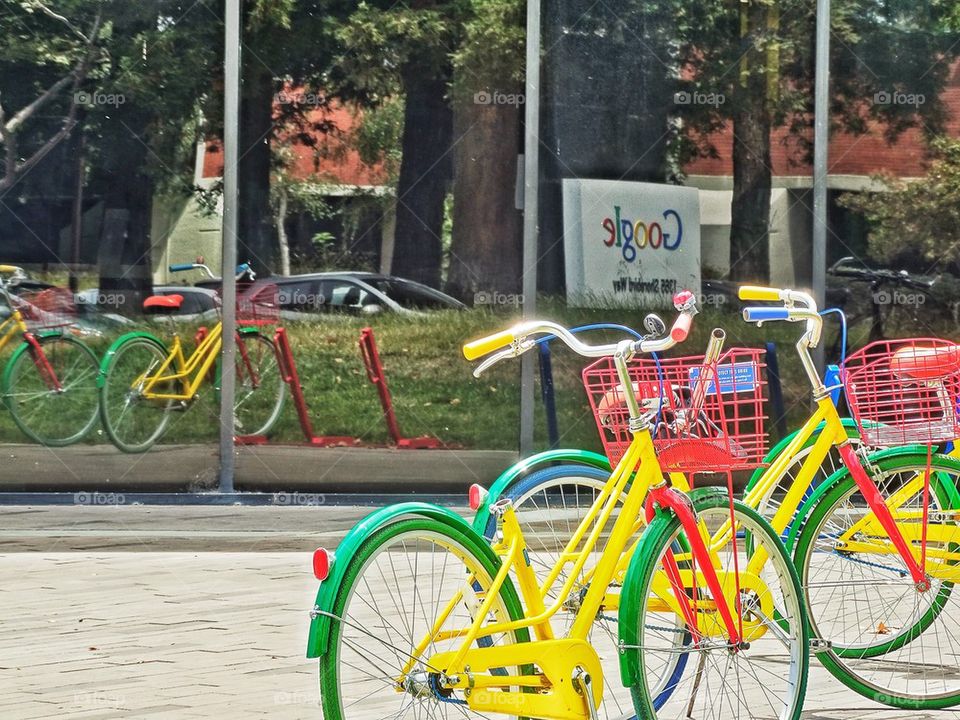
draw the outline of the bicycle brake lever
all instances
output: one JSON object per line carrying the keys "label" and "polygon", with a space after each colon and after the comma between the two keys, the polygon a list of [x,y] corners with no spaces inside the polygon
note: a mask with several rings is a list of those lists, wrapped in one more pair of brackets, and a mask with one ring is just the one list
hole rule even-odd
{"label": "bicycle brake lever", "polygon": [[479,378],[481,374],[495,364],[502,360],[519,356],[536,345],[536,341],[532,340],[523,340],[519,345],[506,348],[488,357],[475,368],[472,373],[475,378]]}

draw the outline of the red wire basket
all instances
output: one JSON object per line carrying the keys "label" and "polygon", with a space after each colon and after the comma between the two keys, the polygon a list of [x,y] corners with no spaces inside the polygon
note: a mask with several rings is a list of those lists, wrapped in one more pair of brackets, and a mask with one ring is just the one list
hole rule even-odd
{"label": "red wire basket", "polygon": [[[704,364],[704,356],[662,359],[643,358],[630,362],[629,370],[632,387],[644,418],[651,423],[655,447],[664,470],[692,473],[752,468],[761,464],[767,452],[765,378],[762,349],[733,348],[724,353],[716,363]],[[607,456],[614,465],[621,459],[632,439],[628,424],[629,416],[622,387],[612,358],[603,358],[583,370],[583,380]]]}
{"label": "red wire basket", "polygon": [[960,346],[947,340],[925,338],[874,342],[848,357],[844,364],[842,377],[848,405],[860,431],[863,442],[876,447],[901,445],[911,443],[936,444],[960,438],[960,418],[958,414],[958,397],[960,393]]}
{"label": "red wire basket", "polygon": [[258,284],[242,291],[238,291],[237,300],[237,323],[246,326],[254,326],[275,325],[279,323],[279,292],[276,284]]}
{"label": "red wire basket", "polygon": [[40,291],[22,293],[15,297],[16,305],[30,329],[47,329],[68,326],[75,323],[77,315],[77,308],[73,293],[68,288],[50,288]]}

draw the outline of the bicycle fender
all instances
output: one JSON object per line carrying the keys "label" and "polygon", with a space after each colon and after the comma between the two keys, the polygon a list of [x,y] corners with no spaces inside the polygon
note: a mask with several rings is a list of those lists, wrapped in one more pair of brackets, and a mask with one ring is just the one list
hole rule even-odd
{"label": "bicycle fender", "polygon": [[163,342],[154,335],[150,333],[142,331],[134,331],[123,335],[116,339],[110,346],[102,358],[97,379],[97,388],[101,389],[105,381],[106,375],[110,362],[120,346],[133,339],[138,338],[143,338],[153,342],[166,353],[167,349]]}
{"label": "bicycle fender", "polygon": [[[849,477],[849,470],[845,467],[841,467],[820,484],[798,510],[784,544],[788,553],[792,554],[800,531],[804,525],[808,516],[823,496]],[[897,469],[903,460],[921,455],[925,461],[928,449],[924,446],[915,445],[882,450],[868,455],[872,464],[879,465],[882,470]],[[960,492],[951,482],[944,482],[938,475],[934,474],[930,477],[935,480],[937,489],[954,508],[960,507]],[[939,459],[952,467],[960,474],[960,460],[939,453]]]}
{"label": "bicycle fender", "polygon": [[535,454],[516,463],[503,472],[490,486],[487,496],[475,516],[472,524],[475,531],[483,535],[490,517],[490,506],[500,499],[506,489],[519,479],[525,476],[542,465],[555,462],[576,462],[601,469],[609,473],[613,471],[606,456],[590,451],[569,448],[567,449],[554,449]]}
{"label": "bicycle fender", "polygon": [[[620,605],[618,613],[618,640],[624,645],[636,645],[638,637],[639,607],[644,595],[639,591],[641,567],[646,559],[654,552],[654,544],[658,538],[655,525],[668,523],[673,520],[673,515],[657,508],[656,515],[642,535],[629,564],[620,594]],[[702,487],[691,491],[688,496],[696,512],[709,508],[728,505],[729,501],[726,489],[719,487]],[[619,658],[621,679],[625,687],[633,687],[639,680],[638,653],[626,651],[621,653]]]}
{"label": "bicycle fender", "polygon": [[[467,521],[449,509],[424,502],[405,502],[380,509],[365,517],[351,529],[336,548],[337,557],[331,566],[328,577],[320,583],[311,617],[306,656],[310,658],[318,658],[326,652],[331,631],[331,617],[326,614],[332,611],[352,557],[356,554],[362,544],[372,535],[384,527],[399,520],[419,516],[443,523],[466,534],[475,534]],[[500,561],[487,541],[478,535],[476,544],[499,566]]]}

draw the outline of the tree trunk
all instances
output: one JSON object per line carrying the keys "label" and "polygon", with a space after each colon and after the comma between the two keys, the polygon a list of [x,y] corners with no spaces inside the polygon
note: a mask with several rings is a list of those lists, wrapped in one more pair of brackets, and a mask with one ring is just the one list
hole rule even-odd
{"label": "tree trunk", "polygon": [[459,140],[455,150],[453,230],[447,292],[463,300],[477,304],[492,304],[502,297],[515,298],[519,292],[522,269],[522,215],[515,207],[516,164],[519,147],[518,133],[520,105],[475,104],[468,97],[455,106],[455,135]]}
{"label": "tree trunk", "polygon": [[280,187],[279,194],[276,222],[280,258],[281,274],[287,276],[291,275],[290,254],[289,240],[285,230],[285,223],[287,215],[288,201],[288,194],[285,187]]}
{"label": "tree trunk", "polygon": [[102,229],[100,258],[99,301],[108,312],[136,315],[142,311],[142,302],[152,291],[152,261],[151,230],[154,183],[147,170],[149,159],[147,146],[140,140],[149,121],[136,110],[125,111],[131,106],[121,106],[113,114],[116,124],[110,149],[102,159],[107,191],[104,196],[105,217],[113,217],[113,224],[106,223]]}
{"label": "tree trunk", "polygon": [[769,278],[769,223],[772,176],[770,146],[770,120],[767,111],[750,108],[735,114],[733,125],[734,138],[733,153],[734,186],[731,210],[730,249],[730,275],[733,280],[766,283]]}
{"label": "tree trunk", "polygon": [[452,112],[446,96],[448,78],[430,75],[421,68],[410,68],[404,71],[405,106],[402,142],[402,157],[397,190],[397,210],[392,273],[438,288],[441,280],[442,236],[445,197],[449,187],[452,165],[450,149],[452,130]]}
{"label": "tree trunk", "polygon": [[241,99],[239,143],[240,157],[238,168],[238,223],[237,256],[239,262],[249,261],[259,275],[271,274],[276,259],[278,246],[269,199],[271,160],[270,142],[272,137],[274,86],[272,75],[252,53],[244,53]]}
{"label": "tree trunk", "polygon": [[[738,109],[733,115],[733,163],[734,185],[731,212],[730,245],[730,277],[735,280],[766,284],[769,280],[770,269],[769,254],[769,224],[772,177],[771,156],[771,119],[768,104],[768,84],[767,72],[775,71],[768,66],[766,53],[755,43],[750,33],[743,39],[753,47],[743,56],[741,89],[734,100]],[[765,28],[767,20],[768,7],[761,3],[753,3],[748,7],[741,6],[741,12],[746,13],[748,29]]]}

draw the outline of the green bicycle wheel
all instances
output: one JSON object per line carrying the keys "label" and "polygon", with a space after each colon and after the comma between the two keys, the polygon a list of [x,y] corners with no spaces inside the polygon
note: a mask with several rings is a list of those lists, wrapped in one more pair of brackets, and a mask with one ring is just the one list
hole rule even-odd
{"label": "green bicycle wheel", "polygon": [[[960,667],[956,659],[960,650],[960,608],[946,608],[953,596],[953,582],[930,577],[930,588],[917,588],[901,558],[886,538],[866,533],[866,529],[847,539],[861,541],[864,547],[851,549],[841,537],[857,522],[872,514],[853,479],[840,473],[809,514],[798,536],[794,558],[805,588],[808,613],[814,636],[831,642],[830,649],[817,655],[821,662],[841,682],[866,697],[894,707],[928,709],[949,707],[960,703]],[[925,452],[885,458],[864,467],[885,498],[928,470]],[[960,462],[938,455],[932,456],[930,511],[960,509],[950,490],[960,481]],[[900,509],[918,511],[922,506],[922,491],[906,499]],[[956,544],[930,541],[927,550],[957,552]],[[941,561],[942,566],[958,564],[950,557]],[[955,529],[957,522],[941,521]]]}
{"label": "green bicycle wheel", "polygon": [[[666,555],[689,542],[677,516],[663,512],[649,524],[631,561],[620,611],[620,638],[623,643],[625,680],[630,682],[637,716],[651,720],[678,720],[717,713],[732,717],[798,720],[801,715],[809,669],[809,636],[804,614],[802,592],[797,574],[777,535],[756,511],[736,501],[732,509],[738,533],[731,533],[722,547],[713,543],[715,567],[724,572],[720,578],[738,600],[729,604],[746,642],[732,649],[722,626],[711,626],[710,591],[701,583],[686,588],[687,596],[699,599],[701,609],[696,613],[703,638],[680,643],[677,635],[697,636],[686,624],[677,625],[677,614],[657,600],[653,581],[661,579]],[[697,517],[711,532],[730,519],[730,503],[724,493],[699,494],[694,501]],[[755,580],[746,574],[749,558],[741,532],[750,531],[756,548],[767,552],[767,561]],[[666,669],[677,666],[677,653],[688,655],[682,674],[675,674],[669,688],[659,688]],[[735,580],[739,596],[729,584]]]}
{"label": "green bicycle wheel", "polygon": [[[162,364],[167,356],[167,351],[159,340],[150,336],[135,334],[119,339],[102,360],[99,394],[99,409],[105,431],[115,446],[124,452],[131,453],[145,452],[163,435],[169,422],[171,410],[175,407],[174,400],[147,399],[143,394],[145,382]],[[153,386],[153,392],[171,393],[176,390],[172,382]]]}
{"label": "green bicycle wheel", "polygon": [[93,352],[83,343],[70,335],[58,333],[36,337],[40,350],[27,341],[20,345],[8,361],[3,376],[3,399],[17,426],[30,439],[45,446],[60,447],[75,443],[87,436],[97,422],[97,389],[98,361]]}
{"label": "green bicycle wheel", "polygon": [[[444,524],[421,517],[395,522],[370,536],[348,561],[349,565],[333,607],[330,642],[326,654],[320,658],[320,682],[323,717],[329,720],[346,720],[375,717],[392,718],[451,718],[478,717],[453,693],[437,688],[438,670],[430,667],[427,659],[435,653],[458,648],[458,638],[431,641],[423,654],[415,656],[415,646],[429,631],[456,592],[464,593],[463,601],[451,610],[441,629],[468,626],[497,569],[476,543],[483,541]],[[512,584],[503,586],[493,606],[489,621],[516,620],[524,616]],[[492,636],[483,645],[522,642],[529,638],[526,630]],[[517,673],[518,668],[498,668],[509,686],[508,676]],[[401,669],[411,660],[413,666],[405,676]]]}

